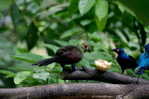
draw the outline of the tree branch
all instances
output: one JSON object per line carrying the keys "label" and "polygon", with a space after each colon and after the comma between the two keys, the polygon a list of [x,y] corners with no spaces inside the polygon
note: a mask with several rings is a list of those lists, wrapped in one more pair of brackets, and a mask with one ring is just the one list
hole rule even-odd
{"label": "tree branch", "polygon": [[[39,99],[48,98],[55,96],[94,96],[92,95],[97,96],[95,95],[102,96],[111,96],[115,97],[118,95],[124,95],[128,92],[131,91],[130,94],[126,95],[124,99],[130,99],[127,97],[131,97],[131,99],[138,99],[143,98],[149,99],[149,85],[131,85],[133,84],[125,85],[115,84],[97,83],[80,83],[78,84],[56,84],[40,86],[31,87],[17,88],[4,88],[0,89],[0,98],[3,99]],[[52,99],[54,99],[53,97]]]}
{"label": "tree branch", "polygon": [[[137,80],[137,78],[136,77],[132,77],[125,75],[114,72],[107,72],[109,71],[103,72],[99,71],[95,69],[87,68],[84,67],[84,68],[83,72],[82,70],[78,70],[74,72],[70,73],[66,72],[63,73],[63,79],[66,80],[91,80],[100,81],[116,84],[136,84]],[[141,79],[140,77],[139,82],[139,84],[149,84],[149,81],[147,80]]]}
{"label": "tree branch", "polygon": [[[1,88],[0,91],[0,98],[3,99],[27,99],[25,98],[32,99],[40,99],[47,98],[58,99],[62,96],[74,96],[76,97],[74,98],[71,97],[71,99],[78,99],[80,98],[75,98],[79,96],[81,97],[84,96],[90,97],[91,96],[106,96],[106,97],[110,96],[111,98],[108,99],[143,99],[149,99],[149,81],[141,79],[140,80],[139,84],[136,84],[136,82],[137,78],[124,75],[118,73],[110,72],[104,72],[98,71],[94,69],[86,68],[81,69],[83,70],[78,70],[74,72],[71,73],[65,72],[63,74],[64,79],[71,80],[90,80],[103,81],[111,83],[115,83],[114,84],[98,83],[88,83],[68,84],[56,84],[40,86],[31,87],[15,88]],[[121,85],[123,84],[129,84],[127,85]],[[65,97],[61,99],[66,99],[66,97]],[[116,84],[116,83],[120,83],[121,84]],[[96,98],[92,98],[90,99],[94,99]]]}

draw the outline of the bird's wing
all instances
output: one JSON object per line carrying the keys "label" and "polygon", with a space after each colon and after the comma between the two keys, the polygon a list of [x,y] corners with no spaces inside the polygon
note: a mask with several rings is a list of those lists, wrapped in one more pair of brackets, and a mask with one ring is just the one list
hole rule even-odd
{"label": "bird's wing", "polygon": [[70,52],[77,47],[73,46],[66,46],[61,48],[56,52],[57,57],[58,56],[66,56],[64,55],[68,54],[68,52]]}
{"label": "bird's wing", "polygon": [[131,61],[136,63],[136,59],[129,55],[128,57],[129,57]]}
{"label": "bird's wing", "polygon": [[38,61],[37,63],[31,65],[35,65],[44,66],[50,64],[56,61],[56,57],[52,57],[54,58],[50,58]]}
{"label": "bird's wing", "polygon": [[129,56],[129,62],[130,60],[131,67],[136,68],[138,66],[136,60],[136,59],[129,55],[128,58]]}
{"label": "bird's wing", "polygon": [[149,65],[149,61],[148,63],[149,59],[149,58],[145,57],[145,56],[144,52],[143,54],[141,54],[137,62],[138,62],[139,67],[143,67]]}

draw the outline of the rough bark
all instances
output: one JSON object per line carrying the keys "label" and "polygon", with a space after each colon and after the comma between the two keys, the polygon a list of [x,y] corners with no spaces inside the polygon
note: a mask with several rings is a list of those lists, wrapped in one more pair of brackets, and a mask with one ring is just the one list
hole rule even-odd
{"label": "rough bark", "polygon": [[0,91],[0,99],[90,99],[88,98],[93,99],[149,99],[149,81],[141,79],[139,80],[139,84],[136,84],[137,78],[117,73],[111,72],[103,72],[88,68],[83,68],[83,70],[78,70],[72,73],[64,72],[62,76],[65,78],[63,79],[72,80],[91,80],[102,81],[110,83],[114,83],[113,84],[101,83],[102,82],[96,83],[87,83],[67,84],[56,84],[40,86],[29,87],[17,88],[1,88]]}
{"label": "rough bark", "polygon": [[[107,72],[109,71],[103,72],[99,71],[95,69],[88,68],[84,68],[83,72],[82,70],[80,70],[70,73],[66,73],[68,72],[63,73],[63,79],[66,80],[91,80],[100,81],[116,84],[136,84],[137,80],[137,78],[135,77],[133,77],[126,75],[114,72]],[[141,79],[140,77],[139,82],[139,84],[149,84],[149,81],[147,80]]]}
{"label": "rough bark", "polygon": [[111,96],[115,97],[119,95],[121,98],[123,95],[123,99],[149,99],[149,86],[148,84],[144,85],[135,85],[130,84],[126,85],[116,84],[96,83],[80,83],[76,84],[57,84],[40,86],[30,87],[18,88],[0,89],[0,98],[3,99],[45,99],[53,97],[60,96]]}

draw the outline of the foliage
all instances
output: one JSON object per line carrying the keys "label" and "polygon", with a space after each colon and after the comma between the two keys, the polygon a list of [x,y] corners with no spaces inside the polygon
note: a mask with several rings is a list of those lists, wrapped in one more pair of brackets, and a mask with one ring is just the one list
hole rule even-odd
{"label": "foliage", "polygon": [[[29,86],[41,84],[56,83],[60,83],[71,82],[62,80],[60,76],[61,68],[58,64],[51,64],[46,67],[35,67],[31,65],[37,61],[43,59],[47,57],[51,57],[56,51],[56,50],[62,46],[69,45],[74,45],[78,46],[82,49],[84,45],[88,45],[90,51],[84,52],[84,57],[82,61],[78,63],[78,67],[85,66],[89,66],[90,68],[94,68],[94,61],[97,59],[103,59],[112,62],[112,68],[108,71],[120,72],[119,66],[115,60],[111,49],[115,47],[121,47],[125,48],[127,52],[137,58],[140,52],[143,51],[143,47],[148,40],[147,37],[148,37],[147,33],[149,30],[149,26],[145,26],[142,22],[147,21],[146,17],[148,17],[147,8],[144,9],[145,1],[140,3],[142,6],[139,7],[134,5],[131,9],[128,4],[129,2],[132,6],[133,0],[132,0],[127,3],[123,1],[117,0],[8,0],[0,1],[0,42],[1,47],[0,56],[0,69],[1,67],[0,74],[2,74],[1,80],[2,84],[0,86],[3,87]],[[133,71],[129,70],[125,73],[132,76],[136,76]],[[143,76],[144,78],[149,79],[146,72]],[[140,12],[142,9],[145,13]],[[134,3],[137,5],[139,3]],[[11,83],[4,83],[9,82]]]}

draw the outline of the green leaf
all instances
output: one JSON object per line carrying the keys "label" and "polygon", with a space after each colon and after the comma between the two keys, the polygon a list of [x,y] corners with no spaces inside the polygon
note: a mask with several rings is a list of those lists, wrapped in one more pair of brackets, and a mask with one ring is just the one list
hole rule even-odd
{"label": "green leaf", "polygon": [[97,33],[95,32],[91,34],[88,34],[90,39],[93,41],[98,42],[101,40],[100,37],[101,36]]}
{"label": "green leaf", "polygon": [[91,22],[91,20],[81,20],[80,23],[82,26],[86,26],[90,24]]}
{"label": "green leaf", "polygon": [[63,8],[68,7],[70,5],[67,3],[62,3],[64,4],[60,4],[49,8],[51,9],[48,10],[48,15],[51,15],[59,12],[63,10]]}
{"label": "green leaf", "polygon": [[68,9],[69,13],[69,15],[73,15],[76,11],[77,12],[78,9],[76,9],[78,6],[78,1],[80,0],[70,0],[70,4]]}
{"label": "green leaf", "polygon": [[39,0],[43,2],[42,3],[40,7],[43,9],[50,7],[52,5],[56,4],[58,2],[54,0]]}
{"label": "green leaf", "polygon": [[14,77],[15,75],[16,74],[12,72],[7,70],[0,70],[0,74],[3,74],[7,76],[5,77]]}
{"label": "green leaf", "polygon": [[119,0],[119,2],[120,2],[124,5],[128,7],[129,9],[133,11],[140,20],[146,24],[149,24],[149,12],[148,14],[149,8],[149,0],[128,0],[130,1],[124,0]]}
{"label": "green leaf", "polygon": [[43,80],[45,81],[49,78],[50,74],[49,73],[44,71],[45,72],[41,72],[35,73],[33,74],[33,78]]}
{"label": "green leaf", "polygon": [[27,29],[26,19],[25,21],[24,17],[19,9],[18,5],[15,3],[14,2],[11,6],[10,13],[14,27],[15,30],[19,39],[21,40],[25,40],[24,39],[26,35]]}
{"label": "green leaf", "polygon": [[107,21],[107,17],[103,18],[102,20],[98,20],[98,18],[95,18],[96,23],[97,27],[100,31],[103,31],[105,27]]}
{"label": "green leaf", "polygon": [[67,41],[58,40],[54,40],[57,44],[61,46],[65,46],[69,44],[68,43]]}
{"label": "green leaf", "polygon": [[51,49],[55,54],[58,49],[58,47],[54,45],[50,44],[44,44],[44,46],[50,49]]}
{"label": "green leaf", "polygon": [[39,5],[42,3],[42,0],[32,0]]}
{"label": "green leaf", "polygon": [[95,9],[95,13],[99,20],[101,20],[107,16],[108,14],[108,6],[109,8],[108,3],[106,0],[97,0],[96,6]]}
{"label": "green leaf", "polygon": [[102,31],[105,27],[107,21],[108,11],[109,6],[107,1],[105,0],[97,0],[96,6],[95,9],[95,14],[97,18],[96,19],[97,27],[100,28],[98,29]]}
{"label": "green leaf", "polygon": [[76,28],[72,28],[64,32],[60,37],[62,39],[64,39],[72,37],[72,36],[77,34],[81,32],[83,30],[79,27],[74,27]]}
{"label": "green leaf", "polygon": [[21,54],[18,54],[12,57],[18,60],[21,60],[26,62],[33,63],[42,59],[44,58],[42,56],[30,53],[25,53]]}
{"label": "green leaf", "polygon": [[121,12],[124,13],[122,12],[126,11],[132,15],[135,16],[135,13],[126,6],[124,6],[121,2],[117,1],[114,2],[118,5],[118,6]]}
{"label": "green leaf", "polygon": [[24,71],[22,72],[18,72],[14,78],[14,80],[15,84],[19,84],[29,77],[31,74],[31,72],[29,71]]}
{"label": "green leaf", "polygon": [[11,4],[13,0],[0,0],[0,11],[5,10],[3,9],[9,8],[9,7]]}
{"label": "green leaf", "polygon": [[38,38],[38,29],[35,25],[34,22],[32,22],[29,27],[27,34],[27,38],[26,39],[28,50],[30,50],[36,45]]}
{"label": "green leaf", "polygon": [[95,0],[80,0],[79,2],[79,6],[78,4],[79,8],[80,14],[83,15],[87,13],[93,6],[95,4]]}

